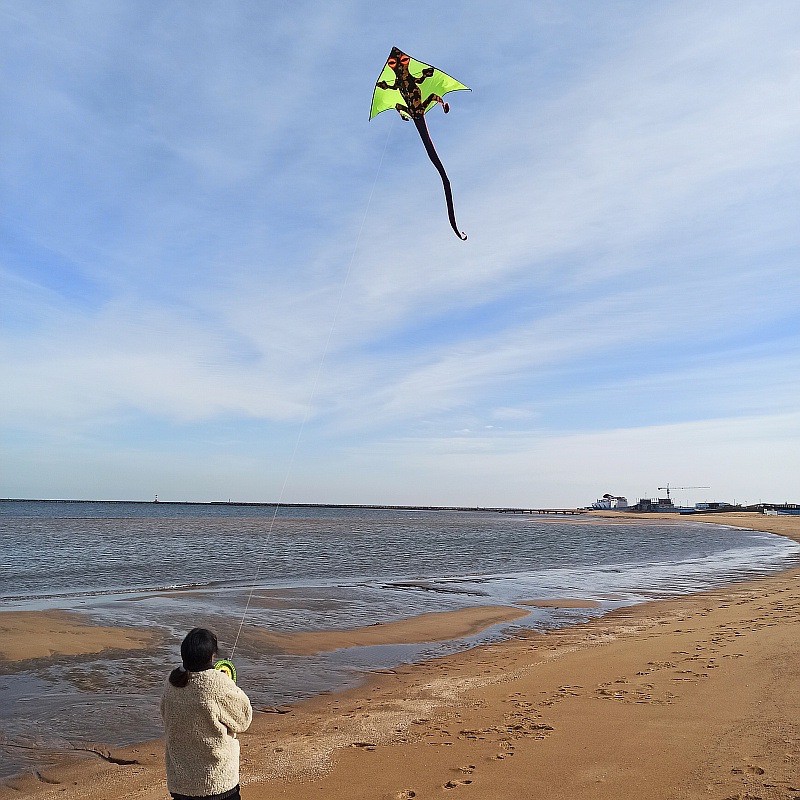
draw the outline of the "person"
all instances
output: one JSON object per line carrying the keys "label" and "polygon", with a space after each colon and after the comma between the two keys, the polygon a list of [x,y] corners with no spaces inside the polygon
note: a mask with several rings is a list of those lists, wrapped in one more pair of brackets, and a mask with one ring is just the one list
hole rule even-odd
{"label": "person", "polygon": [[161,699],[161,712],[165,728],[165,743],[167,787],[174,800],[240,800],[239,777],[239,743],[236,736],[248,728],[252,720],[252,709],[248,697],[227,674],[212,667],[218,650],[217,638],[212,631],[202,628],[193,628],[181,643],[182,666],[171,671]]}

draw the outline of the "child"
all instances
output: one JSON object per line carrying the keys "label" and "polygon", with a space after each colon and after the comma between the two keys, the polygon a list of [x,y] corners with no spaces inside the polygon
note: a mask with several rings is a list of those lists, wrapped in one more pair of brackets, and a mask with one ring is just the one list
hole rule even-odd
{"label": "child", "polygon": [[210,630],[196,627],[188,633],[181,645],[183,667],[173,670],[165,687],[161,703],[161,712],[165,726],[167,788],[175,800],[239,800],[239,745],[236,734],[246,730],[252,721],[252,711],[249,699],[228,675],[212,668],[217,651],[217,638]]}

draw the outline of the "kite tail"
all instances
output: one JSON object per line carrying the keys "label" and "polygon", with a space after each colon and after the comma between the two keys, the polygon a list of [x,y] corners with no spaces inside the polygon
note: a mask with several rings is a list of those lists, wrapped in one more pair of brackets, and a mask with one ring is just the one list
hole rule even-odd
{"label": "kite tail", "polygon": [[445,195],[449,220],[452,228],[458,237],[462,240],[467,240],[467,235],[459,230],[456,222],[452,196],[450,182],[443,165],[439,158],[429,134],[424,116],[412,116],[413,119],[426,150],[427,154],[441,176]]}

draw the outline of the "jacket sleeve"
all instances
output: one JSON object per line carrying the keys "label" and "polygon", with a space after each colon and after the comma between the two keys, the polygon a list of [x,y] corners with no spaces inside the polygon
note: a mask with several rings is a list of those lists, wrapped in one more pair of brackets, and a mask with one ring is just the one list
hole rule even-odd
{"label": "jacket sleeve", "polygon": [[231,686],[218,698],[219,720],[229,731],[233,735],[247,730],[252,720],[252,708],[248,696],[231,681]]}

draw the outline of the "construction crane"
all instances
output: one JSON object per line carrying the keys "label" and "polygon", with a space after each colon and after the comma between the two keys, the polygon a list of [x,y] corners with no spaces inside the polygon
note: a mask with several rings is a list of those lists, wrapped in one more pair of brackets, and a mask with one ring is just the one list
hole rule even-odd
{"label": "construction crane", "polygon": [[673,489],[681,490],[698,489],[709,489],[709,486],[688,486],[690,487],[682,486],[671,486],[668,484],[664,487],[658,487],[659,491],[665,490],[667,494],[667,499],[670,500],[670,490]]}

